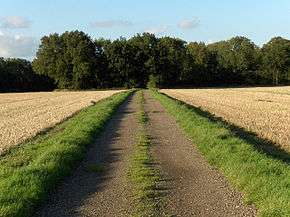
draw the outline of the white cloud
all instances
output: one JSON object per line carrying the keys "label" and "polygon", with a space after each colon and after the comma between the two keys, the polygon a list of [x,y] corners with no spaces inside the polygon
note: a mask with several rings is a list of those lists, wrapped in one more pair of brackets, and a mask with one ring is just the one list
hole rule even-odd
{"label": "white cloud", "polygon": [[2,17],[0,18],[1,28],[13,29],[16,28],[28,28],[30,27],[31,21],[23,17],[17,16],[5,16],[7,17]]}
{"label": "white cloud", "polygon": [[182,28],[183,29],[192,29],[198,27],[200,23],[200,21],[197,17],[193,17],[192,19],[187,20],[183,20],[179,22],[178,27]]}
{"label": "white cloud", "polygon": [[145,32],[153,34],[158,34],[156,35],[161,34],[162,34],[166,32],[168,30],[168,26],[160,26],[158,27],[153,27],[149,28],[144,31]]}
{"label": "white cloud", "polygon": [[35,56],[35,52],[38,44],[36,39],[32,37],[23,36],[19,35],[9,36],[11,35],[6,35],[2,33],[2,36],[0,33],[0,57],[6,57],[4,58],[12,57],[16,57],[30,59]]}
{"label": "white cloud", "polygon": [[121,27],[126,27],[131,26],[134,24],[128,21],[122,20],[104,20],[102,21],[96,21],[92,23],[91,22],[91,27],[100,28],[104,28]]}

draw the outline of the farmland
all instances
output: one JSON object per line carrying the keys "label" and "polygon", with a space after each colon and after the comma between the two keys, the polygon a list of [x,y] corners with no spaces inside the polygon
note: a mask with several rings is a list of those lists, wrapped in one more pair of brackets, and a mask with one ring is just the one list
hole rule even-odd
{"label": "farmland", "polygon": [[272,0],[261,3],[257,1],[154,1],[114,1],[57,1],[16,1],[2,1],[0,21],[0,217],[155,217],[290,217],[290,1],[277,2]]}
{"label": "farmland", "polygon": [[166,94],[172,97],[202,109],[208,111],[216,116],[220,117],[227,121],[245,129],[256,133],[261,137],[275,142],[277,146],[289,152],[290,152],[290,128],[288,123],[290,123],[290,86],[285,87],[268,87],[246,88],[207,89],[163,89],[161,92]]}
{"label": "farmland", "polygon": [[[243,200],[248,204],[254,204],[257,209],[257,213],[253,216],[260,216],[267,217],[278,216],[282,217],[286,216],[290,216],[289,186],[290,182],[289,153],[277,151],[275,148],[270,148],[267,141],[262,140],[242,129],[239,130],[231,125],[218,118],[213,118],[210,113],[205,112],[198,108],[176,100],[162,94],[154,93],[154,96],[171,115],[191,140],[193,146],[198,148],[207,161],[216,168],[230,181],[231,185],[240,190],[244,195]],[[188,169],[198,164],[199,160],[195,156],[190,159],[194,161],[193,166],[187,167],[190,163],[188,162],[184,168]],[[178,144],[176,152],[171,154],[175,157],[178,150],[187,148],[182,149],[180,143],[174,143]],[[229,215],[230,216],[252,216],[247,214],[243,215],[241,211],[240,213]],[[208,178],[202,179],[202,187],[207,180],[213,180]],[[170,133],[167,127],[168,134],[174,134],[174,132]],[[199,179],[193,176],[192,180]],[[267,149],[262,149],[259,147],[267,147]],[[227,216],[225,215],[212,215],[215,216]],[[186,157],[182,157],[184,162]],[[201,176],[200,170],[198,176]]]}
{"label": "farmland", "polygon": [[111,91],[94,91],[72,92],[47,92],[25,93],[6,93],[0,94],[0,154],[11,147],[24,141],[25,140],[34,136],[39,132],[55,125],[61,122],[80,110],[95,103],[100,100],[108,97],[120,91],[109,90]]}
{"label": "farmland", "polygon": [[[127,217],[136,212],[139,216],[158,215],[165,216],[176,213],[185,216],[199,216],[201,212],[208,216],[286,216],[290,213],[289,206],[289,155],[281,156],[277,153],[267,153],[257,149],[256,145],[265,145],[263,140],[247,138],[247,132],[241,129],[245,136],[238,135],[221,120],[214,121],[195,107],[190,107],[156,91],[133,90],[111,95],[117,91],[65,92],[5,94],[6,106],[25,102],[35,106],[31,111],[37,110],[43,104],[55,113],[50,114],[56,116],[63,110],[77,105],[83,107],[60,120],[60,124],[25,142],[3,155],[0,161],[0,216],[67,216],[74,211],[80,216],[94,216],[96,210],[107,216],[116,216],[117,213]],[[265,103],[281,102],[279,112],[287,108],[288,87],[280,88],[271,88],[205,89],[185,90],[160,90],[170,95],[177,92],[198,92],[194,98],[204,95],[202,102],[224,97],[221,104],[225,106],[235,105],[237,109],[239,104],[231,94],[242,100],[244,105],[252,105],[244,108],[255,110],[254,102]],[[267,104],[262,104],[262,109],[271,115],[276,107],[264,108]],[[10,109],[11,113],[21,117],[14,106]],[[232,110],[238,116],[245,115]],[[53,105],[48,102],[54,102],[62,106]],[[25,120],[29,128],[29,118]]]}
{"label": "farmland", "polygon": [[[75,167],[76,163],[82,159],[87,147],[95,141],[96,136],[98,136],[102,130],[104,125],[110,118],[117,108],[130,94],[129,91],[116,94],[103,100],[99,100],[95,105],[83,109],[75,115],[59,125],[55,128],[24,143],[22,145],[12,149],[0,158],[0,216],[31,216],[34,207],[41,201],[45,199],[49,191],[55,187],[61,179],[70,174]],[[96,152],[91,153],[96,157]]]}

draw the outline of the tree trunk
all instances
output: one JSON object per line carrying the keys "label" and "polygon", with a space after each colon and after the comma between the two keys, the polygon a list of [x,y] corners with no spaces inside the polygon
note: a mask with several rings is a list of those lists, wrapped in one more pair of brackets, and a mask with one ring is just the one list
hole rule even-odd
{"label": "tree trunk", "polygon": [[276,71],[275,84],[278,85],[279,83],[279,71],[277,69]]}
{"label": "tree trunk", "polygon": [[272,80],[274,85],[278,85],[279,83],[279,70],[275,69],[273,71],[273,76]]}

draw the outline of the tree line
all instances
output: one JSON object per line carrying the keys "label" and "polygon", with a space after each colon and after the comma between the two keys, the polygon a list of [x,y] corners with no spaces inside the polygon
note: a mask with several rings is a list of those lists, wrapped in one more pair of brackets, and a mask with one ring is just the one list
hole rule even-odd
{"label": "tree line", "polygon": [[187,42],[178,38],[168,37],[158,38],[154,35],[148,33],[138,34],[128,39],[122,38],[114,40],[98,39],[94,40],[82,31],[72,31],[61,34],[53,34],[43,37],[35,58],[32,63],[33,70],[37,74],[53,81],[57,88],[74,89],[104,88],[125,87],[144,87],[149,83],[160,87],[205,86],[260,85],[275,85],[290,84],[290,41],[281,37],[275,37],[260,48],[247,38],[238,36],[231,39],[210,44],[206,44],[202,42]]}
{"label": "tree line", "polygon": [[11,58],[8,59],[0,58],[0,92],[15,92],[19,91],[23,92],[28,91],[44,91],[53,90],[56,86],[53,79],[47,76],[38,74],[34,71],[32,67],[31,62],[23,59]]}

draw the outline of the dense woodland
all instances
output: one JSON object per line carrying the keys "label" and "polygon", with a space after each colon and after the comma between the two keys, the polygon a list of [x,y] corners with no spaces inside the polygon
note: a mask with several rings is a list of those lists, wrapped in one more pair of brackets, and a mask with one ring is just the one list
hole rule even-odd
{"label": "dense woodland", "polygon": [[192,42],[188,43],[178,38],[166,37],[158,38],[148,33],[138,34],[129,39],[122,38],[112,41],[104,39],[94,40],[84,33],[79,31],[74,31],[61,34],[53,34],[43,37],[35,58],[31,65],[28,61],[16,59],[0,60],[0,90],[25,90],[50,89],[54,87],[69,89],[79,89],[125,87],[145,87],[148,83],[152,86],[163,87],[179,87],[251,85],[281,85],[290,83],[290,40],[279,37],[273,38],[260,48],[249,39],[244,37],[237,37],[207,45],[201,42]]}
{"label": "dense woodland", "polygon": [[0,92],[14,92],[19,91],[23,92],[28,91],[42,91],[53,90],[56,86],[56,85],[53,79],[48,77],[48,76],[37,74],[32,68],[31,62],[23,59],[16,59],[10,58],[8,59],[0,58]]}

